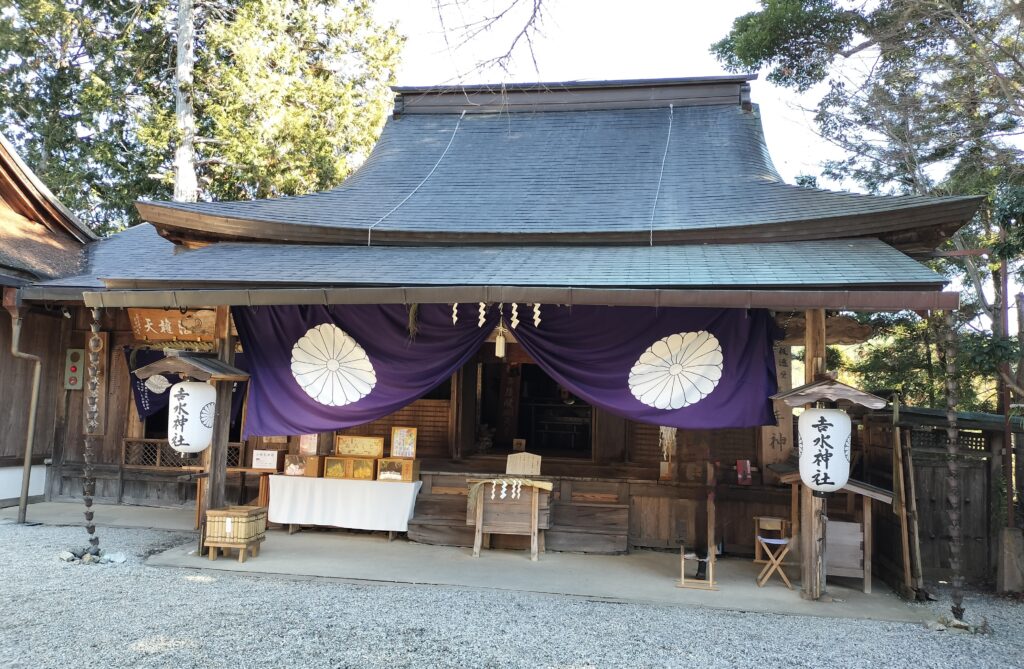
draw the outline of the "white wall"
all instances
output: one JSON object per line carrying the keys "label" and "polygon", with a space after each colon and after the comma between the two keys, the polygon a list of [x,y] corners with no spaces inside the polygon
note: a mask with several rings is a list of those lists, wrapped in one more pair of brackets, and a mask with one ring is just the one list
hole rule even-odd
{"label": "white wall", "polygon": [[[19,498],[21,493],[22,477],[22,467],[0,467],[0,500],[15,498]],[[46,465],[36,465],[31,467],[29,495],[34,496],[43,495],[45,488]]]}

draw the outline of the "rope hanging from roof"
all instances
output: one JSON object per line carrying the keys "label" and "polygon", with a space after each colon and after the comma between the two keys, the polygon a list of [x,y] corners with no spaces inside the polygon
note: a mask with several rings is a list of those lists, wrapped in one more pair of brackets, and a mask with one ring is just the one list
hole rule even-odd
{"label": "rope hanging from roof", "polygon": [[436,170],[448,152],[452,145],[466,112],[467,111],[463,110],[458,120],[447,145],[432,168],[427,174],[407,196],[368,228],[367,245],[368,247],[372,245],[372,230],[407,202],[426,182]]}
{"label": "rope hanging from roof", "polygon": [[674,104],[669,104],[669,116],[668,127],[665,146],[661,162],[658,182],[650,216],[650,228],[649,245],[653,247],[653,240],[654,218],[660,194],[666,161],[671,139],[674,113]]}

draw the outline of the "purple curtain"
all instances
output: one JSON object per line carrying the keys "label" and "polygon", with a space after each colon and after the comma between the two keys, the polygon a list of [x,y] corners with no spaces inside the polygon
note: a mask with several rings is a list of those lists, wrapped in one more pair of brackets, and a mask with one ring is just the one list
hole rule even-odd
{"label": "purple curtain", "polygon": [[475,354],[497,322],[496,310],[488,308],[483,327],[479,327],[477,305],[460,305],[458,323],[453,323],[451,305],[420,305],[417,309],[415,336],[410,336],[409,309],[402,305],[336,305],[322,306],[235,307],[231,311],[250,365],[251,383],[244,436],[292,435],[341,429],[373,421],[404,407],[446,380]]}
{"label": "purple curtain", "polygon": [[774,424],[775,419],[769,398],[777,389],[772,341],[782,336],[769,312],[763,310],[581,306],[565,307],[542,305],[540,327],[534,327],[531,316],[523,317],[513,334],[543,370],[570,391],[598,407],[633,420],[662,426],[692,429],[735,428]]}

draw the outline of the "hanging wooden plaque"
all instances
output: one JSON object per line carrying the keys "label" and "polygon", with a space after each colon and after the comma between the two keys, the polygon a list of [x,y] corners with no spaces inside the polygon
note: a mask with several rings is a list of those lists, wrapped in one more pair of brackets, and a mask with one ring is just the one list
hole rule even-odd
{"label": "hanging wooden plaque", "polygon": [[216,340],[217,313],[212,309],[190,309],[183,313],[179,310],[168,310],[156,308],[129,308],[128,312],[134,338],[138,341],[198,341],[211,342]]}

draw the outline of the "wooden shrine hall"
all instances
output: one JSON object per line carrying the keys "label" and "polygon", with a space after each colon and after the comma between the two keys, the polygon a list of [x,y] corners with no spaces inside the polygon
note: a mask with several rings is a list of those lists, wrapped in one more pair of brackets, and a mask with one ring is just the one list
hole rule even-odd
{"label": "wooden shrine hall", "polygon": [[[93,405],[70,390],[47,481],[50,498],[81,497],[83,472],[94,474],[96,500],[183,506],[195,502],[195,487],[182,472],[205,471],[206,509],[253,498],[261,472],[253,464],[254,450],[331,457],[340,437],[392,438],[395,428],[415,428],[416,488],[407,530],[410,541],[472,547],[476,531],[467,521],[468,486],[505,473],[508,455],[523,451],[542,457],[537,480],[547,483],[545,550],[608,553],[707,545],[709,531],[725,554],[754,555],[756,517],[792,518],[794,494],[767,466],[788,460],[794,445],[793,410],[769,397],[825,373],[825,344],[841,340],[839,312],[956,310],[959,295],[944,290],[947,280],[919,262],[971,219],[980,202],[972,197],[871,196],[786,185],[771,162],[748,75],[657,80],[395,89],[395,108],[367,162],[337,189],[306,196],[239,202],[138,202],[145,223],[84,247],[80,272],[20,287],[18,301],[30,308],[68,307],[73,316],[62,332],[64,349],[99,348],[102,377]],[[204,352],[251,375],[246,389],[219,383],[213,446],[197,460],[168,447],[167,413],[140,407],[132,372],[161,358],[166,347]],[[804,530],[804,591],[820,593],[821,575],[808,570],[822,549]],[[806,379],[791,379],[790,347],[806,347]],[[531,538],[493,534],[492,546],[526,548]],[[79,427],[86,411],[96,412],[87,438]],[[709,498],[716,508],[712,527],[705,522]],[[89,448],[96,464],[85,471]]]}

